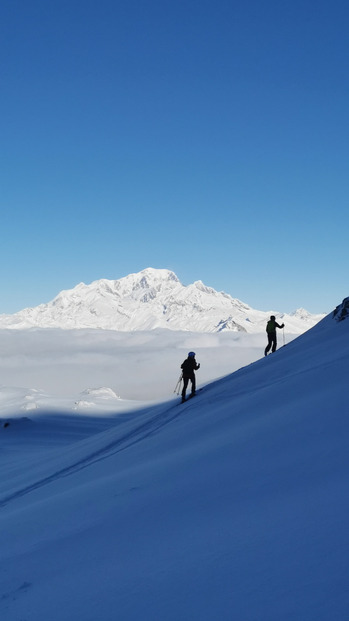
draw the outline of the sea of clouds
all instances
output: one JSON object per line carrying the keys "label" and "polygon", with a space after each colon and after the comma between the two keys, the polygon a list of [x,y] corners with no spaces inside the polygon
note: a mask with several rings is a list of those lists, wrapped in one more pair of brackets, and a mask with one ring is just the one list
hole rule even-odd
{"label": "sea of clouds", "polygon": [[[249,334],[237,332],[215,333],[210,334],[157,330],[146,332],[122,332],[99,330],[32,329],[22,331],[0,330],[0,402],[6,409],[6,396],[10,388],[28,391],[39,391],[46,394],[46,402],[65,399],[73,403],[82,399],[80,394],[103,387],[111,389],[121,400],[153,401],[171,398],[180,374],[180,366],[190,350],[195,351],[202,368],[196,373],[199,385],[228,374],[262,357],[266,341],[265,334]],[[279,333],[279,348],[284,345],[282,332]]]}

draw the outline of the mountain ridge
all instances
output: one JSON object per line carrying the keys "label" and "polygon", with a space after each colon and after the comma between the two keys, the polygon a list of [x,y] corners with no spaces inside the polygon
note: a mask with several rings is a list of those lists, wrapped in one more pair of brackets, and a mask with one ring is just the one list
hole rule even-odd
{"label": "mountain ridge", "polygon": [[265,323],[270,314],[276,314],[285,324],[288,332],[299,334],[314,326],[325,315],[312,315],[304,309],[299,309],[290,314],[256,310],[239,300],[222,291],[218,292],[199,280],[185,287],[172,270],[147,268],[137,273],[130,274],[117,280],[99,279],[87,285],[82,282],[76,285],[73,289],[63,290],[51,301],[32,308],[27,308],[12,315],[0,315],[0,328],[28,329],[33,327],[70,329],[83,328],[91,328],[124,331],[141,331],[159,328],[200,332],[217,332],[225,330],[247,332],[259,332],[265,330]]}

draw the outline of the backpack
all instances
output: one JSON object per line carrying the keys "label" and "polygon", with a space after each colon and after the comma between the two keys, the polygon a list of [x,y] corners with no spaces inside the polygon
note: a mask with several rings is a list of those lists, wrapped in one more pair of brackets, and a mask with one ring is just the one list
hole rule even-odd
{"label": "backpack", "polygon": [[266,329],[267,333],[272,333],[276,331],[275,321],[271,320],[269,320],[267,324],[267,325]]}

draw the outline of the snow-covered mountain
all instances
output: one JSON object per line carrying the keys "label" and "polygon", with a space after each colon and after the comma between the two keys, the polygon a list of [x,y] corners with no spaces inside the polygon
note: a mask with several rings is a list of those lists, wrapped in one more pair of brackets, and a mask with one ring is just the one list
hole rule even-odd
{"label": "snow-covered mountain", "polygon": [[[204,387],[194,399],[180,405],[177,398],[133,412],[114,408],[115,416],[100,416],[100,401],[111,399],[118,405],[117,394],[102,390],[85,393],[71,414],[63,414],[57,407],[52,411],[30,409],[24,418],[20,409],[1,426],[0,478],[0,618],[5,621],[146,621],[347,621],[349,612],[348,569],[348,433],[349,298],[330,316],[280,350]],[[22,394],[31,404],[36,395],[26,392]]]}
{"label": "snow-covered mountain", "polygon": [[157,328],[205,332],[232,331],[259,332],[264,329],[266,320],[272,312],[285,323],[287,332],[296,334],[301,333],[315,325],[325,315],[311,315],[302,308],[289,315],[271,311],[265,312],[256,310],[225,293],[206,286],[199,280],[185,287],[173,272],[166,269],[148,268],[138,273],[129,275],[118,280],[100,279],[88,285],[81,283],[72,289],[62,291],[52,301],[33,308],[28,308],[12,315],[0,315],[0,328],[56,327],[65,329],[80,328],[94,328],[124,331],[151,330]]}

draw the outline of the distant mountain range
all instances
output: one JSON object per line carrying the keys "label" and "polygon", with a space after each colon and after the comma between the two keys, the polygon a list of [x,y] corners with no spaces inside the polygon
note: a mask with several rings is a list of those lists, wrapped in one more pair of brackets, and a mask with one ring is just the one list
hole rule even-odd
{"label": "distant mountain range", "polygon": [[252,333],[264,331],[266,322],[271,314],[275,314],[278,320],[285,323],[285,330],[290,333],[299,334],[314,326],[325,315],[313,315],[301,308],[288,315],[272,311],[265,312],[256,310],[225,293],[206,286],[200,280],[184,287],[173,272],[165,269],[148,268],[138,273],[129,275],[118,280],[103,279],[95,281],[88,285],[81,283],[72,289],[62,291],[52,301],[33,308],[27,308],[12,315],[0,315],[0,328],[28,329],[34,327],[72,329],[90,328],[123,331],[141,331],[159,328],[202,332],[237,331]]}

